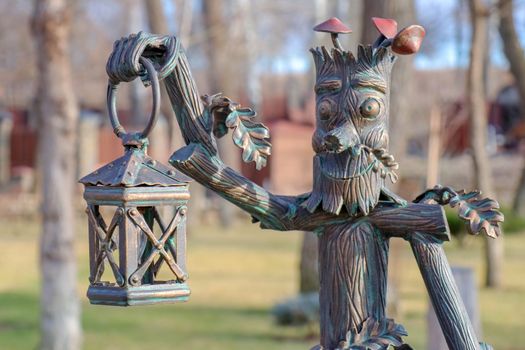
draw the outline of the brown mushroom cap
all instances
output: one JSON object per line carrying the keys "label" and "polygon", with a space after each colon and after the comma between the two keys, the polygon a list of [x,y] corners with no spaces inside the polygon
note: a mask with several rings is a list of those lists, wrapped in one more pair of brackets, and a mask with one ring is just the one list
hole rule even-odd
{"label": "brown mushroom cap", "polygon": [[398,26],[396,21],[392,19],[382,18],[376,17],[372,17],[372,21],[377,30],[383,35],[387,38],[390,39],[395,37],[397,33],[397,26]]}
{"label": "brown mushroom cap", "polygon": [[335,34],[345,34],[353,32],[337,18],[333,17],[317,25],[313,28],[314,31],[321,32],[325,32]]}
{"label": "brown mushroom cap", "polygon": [[418,25],[410,25],[402,30],[397,34],[393,40],[392,45],[392,50],[396,53],[403,55],[413,54],[419,51],[421,45],[425,35],[425,31],[424,28]]}

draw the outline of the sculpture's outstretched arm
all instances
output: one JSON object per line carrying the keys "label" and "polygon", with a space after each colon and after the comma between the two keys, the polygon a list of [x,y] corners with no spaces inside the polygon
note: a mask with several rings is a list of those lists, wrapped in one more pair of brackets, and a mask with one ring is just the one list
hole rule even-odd
{"label": "sculpture's outstretched arm", "polygon": [[170,160],[174,166],[197,181],[248,212],[261,223],[261,227],[279,230],[292,230],[321,231],[327,226],[351,220],[368,220],[376,227],[386,234],[393,236],[405,237],[410,233],[417,230],[422,230],[441,240],[449,240],[448,227],[444,219],[443,211],[440,206],[417,203],[411,203],[405,207],[401,207],[392,203],[380,203],[367,217],[351,218],[346,214],[334,215],[320,210],[313,213],[308,212],[304,207],[300,206],[301,197],[276,196],[245,178],[230,168],[226,167],[219,158],[209,156],[204,148],[199,144],[193,143],[174,153]]}
{"label": "sculpture's outstretched arm", "polygon": [[249,213],[266,227],[278,230],[291,230],[296,229],[290,219],[289,212],[293,211],[293,198],[276,196],[241,175],[225,165],[219,157],[210,155],[201,143],[191,143],[173,154],[170,160],[172,165],[206,187],[216,192],[221,196]]}

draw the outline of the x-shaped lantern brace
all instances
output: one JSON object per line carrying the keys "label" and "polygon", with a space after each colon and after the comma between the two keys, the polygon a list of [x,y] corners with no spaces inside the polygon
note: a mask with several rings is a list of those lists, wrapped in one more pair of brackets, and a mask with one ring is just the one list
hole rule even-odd
{"label": "x-shaped lantern brace", "polygon": [[104,270],[104,260],[107,260],[113,272],[116,282],[119,286],[123,286],[126,281],[120,272],[118,265],[115,261],[112,253],[115,248],[115,243],[112,239],[115,229],[118,225],[124,213],[122,208],[117,209],[108,228],[103,219],[99,214],[95,214],[95,207],[90,205],[86,210],[90,224],[94,229],[98,236],[99,242],[99,249],[95,261],[95,270],[94,274],[90,276],[90,282],[93,284],[99,282]]}
{"label": "x-shaped lantern brace", "polygon": [[[155,207],[153,212],[154,218],[157,222],[162,232],[166,232],[168,229],[173,230],[173,228],[167,227],[162,219],[159,214],[158,210]],[[172,256],[177,258],[177,253],[176,246],[173,240],[172,235],[166,242],[166,246],[171,253]],[[156,276],[162,265],[165,260],[163,259],[158,259],[154,265],[153,270],[154,276]],[[182,214],[185,215],[185,208]],[[173,220],[169,223],[171,224],[175,221]],[[180,221],[175,224],[177,225],[181,222]],[[175,231],[176,233],[176,226]]]}
{"label": "x-shaped lantern brace", "polygon": [[[180,208],[167,227],[162,223],[158,214],[155,209],[155,217],[161,228],[162,234],[158,240],[144,218],[136,208],[131,208],[126,212],[130,218],[144,233],[152,244],[152,249],[148,257],[144,260],[142,264],[130,277],[129,282],[135,286],[139,285],[148,268],[153,264],[153,271],[155,276],[164,260],[179,281],[185,281],[188,277],[187,273],[183,271],[170,254],[164,249],[167,245],[172,255],[176,257],[175,249],[172,242],[168,241],[171,236],[175,234],[177,226],[181,221],[186,212],[186,208]],[[161,258],[155,263],[154,260],[159,254]]]}

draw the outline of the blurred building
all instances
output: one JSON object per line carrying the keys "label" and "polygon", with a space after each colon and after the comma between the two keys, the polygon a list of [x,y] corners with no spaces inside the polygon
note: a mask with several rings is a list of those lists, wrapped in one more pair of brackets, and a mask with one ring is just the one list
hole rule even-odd
{"label": "blurred building", "polygon": [[[272,75],[268,74],[261,77],[261,104],[256,112],[270,129],[273,148],[268,167],[258,172],[252,164],[243,164],[242,169],[243,174],[258,183],[278,192],[291,194],[308,191],[311,184],[312,158],[311,138],[315,122],[315,97],[313,93],[312,80],[309,74],[288,74]],[[468,116],[463,99],[464,83],[464,71],[453,70],[427,71],[416,71],[416,87],[419,97],[413,100],[413,113],[409,118],[410,126],[407,130],[409,154],[425,156],[428,136],[428,118],[431,107],[437,103],[443,114],[445,126],[442,139],[446,154],[455,155],[464,153],[469,148]],[[505,72],[495,70],[490,73],[489,96],[489,119],[493,136],[498,136],[496,144],[507,148],[517,144],[525,135],[525,123],[519,109],[519,99],[514,89],[508,85],[509,79]],[[88,168],[95,166],[89,163],[104,164],[118,157],[122,151],[121,142],[113,134],[104,108],[105,89],[83,89],[79,87],[82,106],[80,123],[93,123],[93,118],[98,119],[97,130],[89,144],[96,148],[96,155],[91,154],[90,161],[79,168],[79,176]],[[14,114],[11,141],[11,169],[15,174],[20,167],[34,167],[37,143],[36,124],[28,109],[15,106],[9,109]],[[119,104],[119,117],[124,125],[129,125],[131,114],[125,88],[121,90]],[[215,93],[206,89],[205,73],[199,70],[194,73],[201,93]],[[247,97],[241,91],[240,96],[230,96],[234,100],[238,100],[244,105],[249,105]],[[169,150],[156,157],[164,160],[174,150]],[[79,138],[86,137],[87,129],[80,128]],[[79,157],[87,156],[79,149]],[[30,105],[28,99],[22,105]],[[79,146],[87,144],[81,141]]]}

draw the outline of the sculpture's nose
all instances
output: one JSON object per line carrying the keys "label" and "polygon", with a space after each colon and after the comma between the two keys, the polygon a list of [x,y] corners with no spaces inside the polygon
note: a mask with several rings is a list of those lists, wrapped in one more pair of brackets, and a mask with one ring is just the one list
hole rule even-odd
{"label": "sculpture's nose", "polygon": [[325,149],[330,152],[338,153],[342,151],[343,151],[343,146],[338,136],[331,134],[329,134],[325,136],[324,141]]}
{"label": "sculpture's nose", "polygon": [[343,125],[333,129],[326,134],[323,140],[323,144],[326,151],[335,153],[339,153],[351,148],[359,143],[359,138],[355,129],[350,123],[346,123]]}

